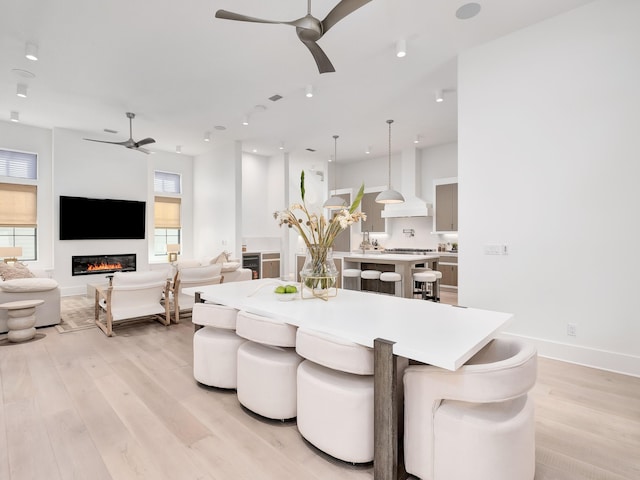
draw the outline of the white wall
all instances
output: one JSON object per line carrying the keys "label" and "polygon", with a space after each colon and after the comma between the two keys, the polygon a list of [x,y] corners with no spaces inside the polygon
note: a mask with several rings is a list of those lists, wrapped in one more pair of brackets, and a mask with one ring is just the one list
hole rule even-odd
{"label": "white wall", "polygon": [[[640,202],[637,134],[640,130],[640,30],[636,22],[640,16],[640,2],[633,0],[600,0],[462,54],[459,64],[459,146],[460,304],[515,313],[509,332],[536,340],[541,354],[589,365],[640,375],[640,327],[636,302],[640,256],[640,217],[636,211]],[[483,255],[484,244],[503,241],[510,248],[507,256]],[[567,336],[567,322],[577,325],[577,336]]]}
{"label": "white wall", "polygon": [[231,251],[234,257],[241,257],[242,199],[242,160],[241,145],[238,141],[215,144],[211,151],[194,159],[194,178],[193,182],[194,196],[194,213],[193,217],[194,231],[194,256],[198,258],[216,255],[224,250]]}
{"label": "white wall", "polygon": [[[52,174],[53,165],[52,154],[52,130],[23,125],[10,122],[0,121],[0,148],[4,149],[21,151],[38,154],[37,188],[38,192],[37,208],[38,222],[38,258],[36,262],[29,262],[33,267],[41,269],[50,269],[54,267],[54,260],[53,256],[54,246],[53,236],[54,228],[54,204],[51,200],[53,187]],[[16,180],[0,176],[0,182],[12,183]]]}
{"label": "white wall", "polygon": [[[163,152],[150,155],[117,146],[84,141],[82,137],[91,137],[90,133],[54,127],[53,134],[53,195],[49,199],[53,206],[55,219],[53,233],[55,249],[55,278],[59,282],[63,295],[86,293],[86,283],[105,280],[100,275],[82,276],[72,276],[71,257],[77,255],[126,254],[135,253],[138,271],[150,269],[149,260],[153,260],[153,173],[156,168],[183,174],[188,186],[191,181],[191,157]],[[146,201],[146,238],[139,240],[58,240],[59,195]],[[183,196],[183,210],[185,218],[185,231],[191,231],[191,195],[188,190]],[[78,212],[78,222],[101,221],[117,221],[117,219],[105,219],[92,217],[90,212]]]}

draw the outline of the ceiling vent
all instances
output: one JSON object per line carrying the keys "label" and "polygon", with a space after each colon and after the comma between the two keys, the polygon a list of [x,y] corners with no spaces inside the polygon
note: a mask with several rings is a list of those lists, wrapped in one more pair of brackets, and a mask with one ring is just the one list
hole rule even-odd
{"label": "ceiling vent", "polygon": [[316,150],[311,148],[306,148],[307,151],[312,152],[316,152]]}
{"label": "ceiling vent", "polygon": [[270,100],[274,102],[275,102],[283,98],[281,95],[277,94],[274,95],[268,98]]}

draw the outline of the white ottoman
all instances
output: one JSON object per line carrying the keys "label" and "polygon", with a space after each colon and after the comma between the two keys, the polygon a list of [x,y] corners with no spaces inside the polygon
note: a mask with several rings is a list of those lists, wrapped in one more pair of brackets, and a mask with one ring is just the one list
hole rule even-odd
{"label": "white ottoman", "polygon": [[296,327],[277,320],[241,311],[237,314],[236,331],[238,335],[248,340],[238,350],[237,391],[238,400],[246,408],[262,416],[272,419],[286,420],[297,416],[296,370],[302,359],[295,351]]}
{"label": "white ottoman", "polygon": [[246,340],[235,334],[237,310],[230,307],[213,304],[197,303],[193,305],[192,321],[195,325],[203,327],[194,332],[193,343],[194,358],[193,363],[193,372],[195,380],[205,385],[219,388],[232,389],[236,388],[237,382],[237,352],[239,348]]}
{"label": "white ottoman", "polygon": [[298,411],[297,426],[302,436],[320,450],[340,460],[352,463],[367,463],[373,461],[374,451],[374,407],[373,350],[332,336],[309,330],[298,329],[296,349],[305,359],[298,368],[297,386],[298,392]]}
{"label": "white ottoman", "polygon": [[249,410],[269,419],[285,420],[297,417],[297,408],[296,373],[302,358],[297,355],[294,349],[265,345],[249,341],[242,344],[238,350],[237,373],[237,396],[240,403]]}

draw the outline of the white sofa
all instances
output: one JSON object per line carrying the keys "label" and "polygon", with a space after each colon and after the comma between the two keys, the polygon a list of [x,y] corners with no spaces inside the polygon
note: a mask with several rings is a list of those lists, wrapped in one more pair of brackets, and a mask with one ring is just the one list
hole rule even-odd
{"label": "white sofa", "polygon": [[[22,300],[31,300],[40,299],[45,302],[36,308],[36,322],[35,327],[39,327],[50,326],[59,324],[61,320],[60,313],[60,290],[57,281],[46,276],[45,272],[31,271],[36,277],[30,278],[19,278],[7,280],[0,279],[0,304],[10,302]],[[8,317],[6,310],[0,308],[0,333],[5,333],[8,331],[7,322]]]}

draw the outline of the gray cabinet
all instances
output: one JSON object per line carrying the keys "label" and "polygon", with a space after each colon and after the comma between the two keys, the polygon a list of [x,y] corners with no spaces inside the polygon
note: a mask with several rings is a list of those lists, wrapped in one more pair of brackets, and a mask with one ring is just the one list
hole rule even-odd
{"label": "gray cabinet", "polygon": [[262,257],[261,266],[262,273],[261,278],[280,278],[280,253],[264,253],[260,256]]}
{"label": "gray cabinet", "polygon": [[385,220],[381,215],[384,205],[374,201],[380,192],[370,192],[363,195],[361,202],[361,211],[365,213],[367,217],[366,221],[361,221],[361,232],[385,232]]}
{"label": "gray cabinet", "polygon": [[435,201],[436,205],[435,218],[435,231],[440,232],[458,232],[458,183],[444,183],[435,186]]}
{"label": "gray cabinet", "polygon": [[[340,232],[337,236],[334,242],[333,247],[334,252],[351,252],[350,244],[351,230],[352,227],[350,226]],[[351,195],[347,193],[335,195],[344,199],[349,206],[351,203]],[[331,218],[339,211],[337,210],[331,212]]]}
{"label": "gray cabinet", "polygon": [[446,290],[448,287],[453,290],[458,288],[458,257],[454,255],[447,256],[447,255],[441,253],[439,262],[438,269],[442,274],[442,278],[440,281],[440,286]]}

